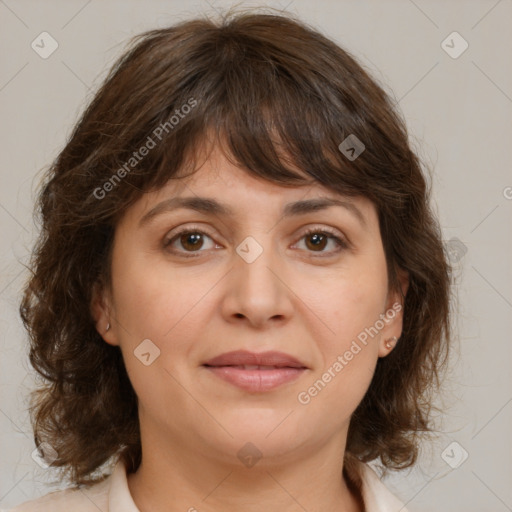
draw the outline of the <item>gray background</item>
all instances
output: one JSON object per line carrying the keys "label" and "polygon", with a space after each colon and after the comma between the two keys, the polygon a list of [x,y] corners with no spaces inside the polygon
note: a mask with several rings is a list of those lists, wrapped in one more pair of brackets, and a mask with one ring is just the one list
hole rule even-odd
{"label": "gray background", "polygon": [[[455,303],[457,337],[443,395],[438,402],[446,411],[438,420],[439,435],[434,442],[425,443],[418,466],[385,479],[386,485],[414,511],[512,511],[511,370],[512,287],[510,218],[512,209],[512,175],[510,171],[512,108],[511,37],[512,0],[446,1],[408,0],[380,1],[326,1],[284,0],[280,2],[238,2],[241,7],[265,5],[292,11],[352,52],[394,96],[410,128],[411,141],[427,164],[433,168],[433,205],[440,218],[445,242],[449,245],[456,266],[458,299]],[[162,27],[197,14],[209,14],[233,4],[226,1],[54,1],[0,0],[1,67],[0,71],[1,161],[0,213],[1,231],[0,254],[0,433],[0,507],[9,507],[55,489],[46,483],[53,476],[30,457],[35,447],[26,410],[28,392],[35,381],[27,358],[27,341],[17,311],[28,259],[36,231],[32,218],[33,203],[42,172],[59,152],[83,108],[130,36],[147,29]],[[30,46],[42,31],[47,31],[60,45],[51,56],[43,60]],[[468,49],[457,58],[450,57],[440,44],[455,30],[469,43]],[[456,51],[462,47],[453,37],[446,42]],[[463,449],[470,456],[457,468]]]}

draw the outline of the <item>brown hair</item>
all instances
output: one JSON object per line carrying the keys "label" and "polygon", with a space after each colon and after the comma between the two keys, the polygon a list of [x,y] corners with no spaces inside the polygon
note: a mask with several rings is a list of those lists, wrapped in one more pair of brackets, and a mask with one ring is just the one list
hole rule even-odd
{"label": "brown hair", "polygon": [[[430,191],[416,154],[410,148],[405,124],[395,110],[394,102],[349,53],[301,21],[276,14],[230,13],[217,22],[202,18],[140,34],[113,67],[74,129],[66,145],[49,169],[38,199],[41,229],[31,265],[32,272],[19,309],[31,341],[29,359],[46,384],[32,392],[30,411],[36,445],[47,441],[58,454],[51,467],[60,468],[74,484],[87,484],[99,480],[93,473],[110,460],[121,456],[131,473],[142,461],[136,396],[126,372],[119,347],[108,345],[97,332],[90,308],[95,285],[109,285],[110,251],[116,224],[127,208],[145,192],[159,188],[192,161],[210,129],[231,159],[253,174],[286,186],[305,184],[304,175],[338,193],[369,198],[376,205],[388,269],[390,289],[398,289],[397,269],[408,271],[410,283],[404,306],[403,331],[397,347],[387,357],[379,359],[371,385],[351,418],[345,456],[370,461],[379,457],[386,468],[397,469],[411,466],[417,459],[420,433],[431,432],[431,399],[447,357],[450,335],[449,308],[450,273],[438,223],[429,206]],[[351,134],[364,143],[366,149],[354,160],[337,147]],[[142,147],[151,147],[142,158]]]}

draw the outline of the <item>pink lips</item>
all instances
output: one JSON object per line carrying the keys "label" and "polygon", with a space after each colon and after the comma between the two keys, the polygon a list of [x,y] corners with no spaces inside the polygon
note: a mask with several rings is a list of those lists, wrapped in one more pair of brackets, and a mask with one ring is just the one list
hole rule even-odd
{"label": "pink lips", "polygon": [[270,352],[256,353],[245,351],[235,351],[220,355],[205,362],[203,366],[220,378],[238,387],[251,392],[259,392],[268,391],[298,378],[307,368],[304,364],[290,355],[280,352]]}

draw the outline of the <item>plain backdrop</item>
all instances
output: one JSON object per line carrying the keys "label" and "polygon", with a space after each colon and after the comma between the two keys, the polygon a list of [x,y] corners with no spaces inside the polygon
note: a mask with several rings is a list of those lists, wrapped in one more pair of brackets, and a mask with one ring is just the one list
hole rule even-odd
{"label": "plain backdrop", "polygon": [[[456,268],[456,340],[442,403],[447,408],[440,419],[438,439],[424,444],[420,461],[414,469],[391,474],[384,483],[406,503],[410,512],[498,512],[512,510],[511,375],[512,286],[511,253],[512,174],[510,170],[512,139],[512,74],[510,66],[512,51],[512,4],[511,0],[433,1],[421,0],[363,1],[284,0],[280,2],[238,2],[241,8],[257,6],[287,9],[326,34],[355,55],[396,100],[410,130],[411,142],[432,171],[433,206],[440,219],[443,235]],[[17,311],[27,272],[25,268],[37,232],[31,214],[41,173],[59,153],[75,122],[112,63],[132,36],[147,29],[166,26],[195,15],[214,14],[233,5],[226,1],[86,1],[0,0],[0,94],[1,140],[0,165],[0,341],[0,507],[9,507],[55,489],[46,482],[55,477],[35,462],[31,455],[35,447],[26,408],[34,376],[27,358],[27,339]],[[43,32],[48,32],[59,46],[46,60],[30,46]]]}

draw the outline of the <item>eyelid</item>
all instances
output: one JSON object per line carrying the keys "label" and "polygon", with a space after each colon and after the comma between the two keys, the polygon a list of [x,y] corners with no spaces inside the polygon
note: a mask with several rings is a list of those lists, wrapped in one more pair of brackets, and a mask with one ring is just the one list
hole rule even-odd
{"label": "eyelid", "polygon": [[164,239],[168,239],[173,238],[177,235],[183,232],[193,231],[197,231],[208,235],[213,237],[213,233],[206,227],[192,224],[191,225],[185,224],[186,225],[181,225],[173,229],[166,233]]}
{"label": "eyelid", "polygon": [[333,227],[328,226],[319,224],[308,225],[305,229],[302,236],[303,236],[312,232],[324,232],[336,236],[340,238],[346,239],[345,235],[339,230]]}

